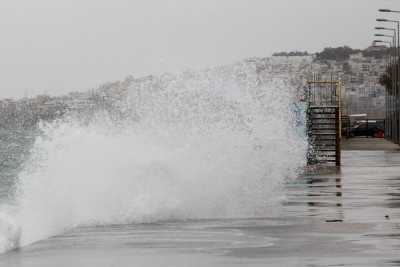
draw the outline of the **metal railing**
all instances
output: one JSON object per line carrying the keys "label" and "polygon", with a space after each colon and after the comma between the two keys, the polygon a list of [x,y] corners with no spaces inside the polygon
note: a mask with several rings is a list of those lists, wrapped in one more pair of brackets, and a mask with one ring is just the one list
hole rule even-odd
{"label": "metal railing", "polygon": [[313,80],[307,82],[308,85],[305,94],[307,105],[307,131],[309,140],[308,163],[309,164],[335,163],[339,167],[341,163],[341,151],[340,147],[341,137],[341,93],[342,87],[341,82],[332,80],[328,81]]}

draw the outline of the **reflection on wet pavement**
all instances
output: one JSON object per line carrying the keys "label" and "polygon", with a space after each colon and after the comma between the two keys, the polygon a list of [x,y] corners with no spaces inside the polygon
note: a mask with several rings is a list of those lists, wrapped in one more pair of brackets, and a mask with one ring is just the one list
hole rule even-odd
{"label": "reflection on wet pavement", "polygon": [[162,222],[155,224],[84,227],[77,228],[63,235],[52,238],[4,255],[0,256],[0,266],[14,267],[53,267],[81,266],[88,267],[128,266],[304,266],[400,266],[400,153],[379,151],[344,151],[343,156],[343,165],[341,169],[321,169],[308,171],[301,177],[286,183],[284,187],[286,198],[267,218],[197,220]]}
{"label": "reflection on wet pavement", "polygon": [[[318,171],[309,171],[300,179],[287,185],[288,199],[285,205],[285,209],[288,214],[304,215],[308,229],[304,229],[303,234],[307,238],[316,234],[322,235],[333,234],[332,238],[340,238],[335,241],[329,241],[328,236],[320,236],[320,243],[310,247],[302,246],[298,248],[303,256],[312,255],[312,251],[320,251],[321,247],[328,246],[330,250],[329,254],[342,259],[341,266],[380,266],[385,265],[400,266],[398,253],[400,246],[400,154],[396,152],[372,151],[344,151],[343,156],[343,165],[340,170],[335,168]],[[331,262],[332,259],[317,259],[323,255],[320,253],[314,256],[320,264]],[[292,237],[286,238],[288,243],[293,241]],[[335,242],[345,251],[337,249]],[[287,255],[293,254],[289,250]],[[362,261],[368,259],[367,263]]]}

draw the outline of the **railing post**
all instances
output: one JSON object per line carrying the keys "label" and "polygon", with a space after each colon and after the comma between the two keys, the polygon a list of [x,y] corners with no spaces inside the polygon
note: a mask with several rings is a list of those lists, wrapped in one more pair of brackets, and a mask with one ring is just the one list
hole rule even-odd
{"label": "railing post", "polygon": [[341,121],[340,116],[340,107],[337,107],[336,110],[336,166],[340,166],[341,164],[341,135],[340,132],[339,134]]}

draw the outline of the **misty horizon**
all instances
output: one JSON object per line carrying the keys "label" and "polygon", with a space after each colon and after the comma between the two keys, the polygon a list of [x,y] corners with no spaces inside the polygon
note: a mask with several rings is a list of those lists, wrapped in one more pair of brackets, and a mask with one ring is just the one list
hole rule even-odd
{"label": "misty horizon", "polygon": [[[254,1],[250,4],[246,1],[184,1],[180,0],[162,1],[132,1],[120,0],[112,2],[87,0],[83,2],[74,0],[62,3],[56,3],[46,0],[32,2],[26,1],[6,1],[0,5],[0,25],[2,29],[3,41],[0,45],[0,70],[3,78],[0,83],[0,98],[30,96],[44,93],[56,95],[78,90],[87,90],[98,86],[106,82],[120,80],[129,75],[136,77],[161,74],[167,72],[177,72],[187,69],[199,69],[228,64],[250,57],[266,57],[278,51],[306,50],[312,53],[329,46],[334,47],[346,45],[355,48],[364,48],[369,46],[372,41],[371,34],[378,8],[382,7],[382,1],[374,0],[365,5],[363,0],[326,2],[314,0],[304,2],[280,1]],[[384,6],[389,8],[397,2],[391,0],[384,0]]]}

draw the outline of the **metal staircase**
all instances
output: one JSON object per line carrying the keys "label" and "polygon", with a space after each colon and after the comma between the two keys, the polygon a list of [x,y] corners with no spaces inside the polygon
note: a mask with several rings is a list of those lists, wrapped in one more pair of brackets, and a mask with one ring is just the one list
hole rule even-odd
{"label": "metal staircase", "polygon": [[340,143],[341,137],[340,120],[341,122],[340,105],[340,82],[334,81],[310,81],[307,94],[308,109],[307,110],[307,126],[309,142],[308,160],[308,164],[335,164],[336,166],[340,166],[341,160]]}

